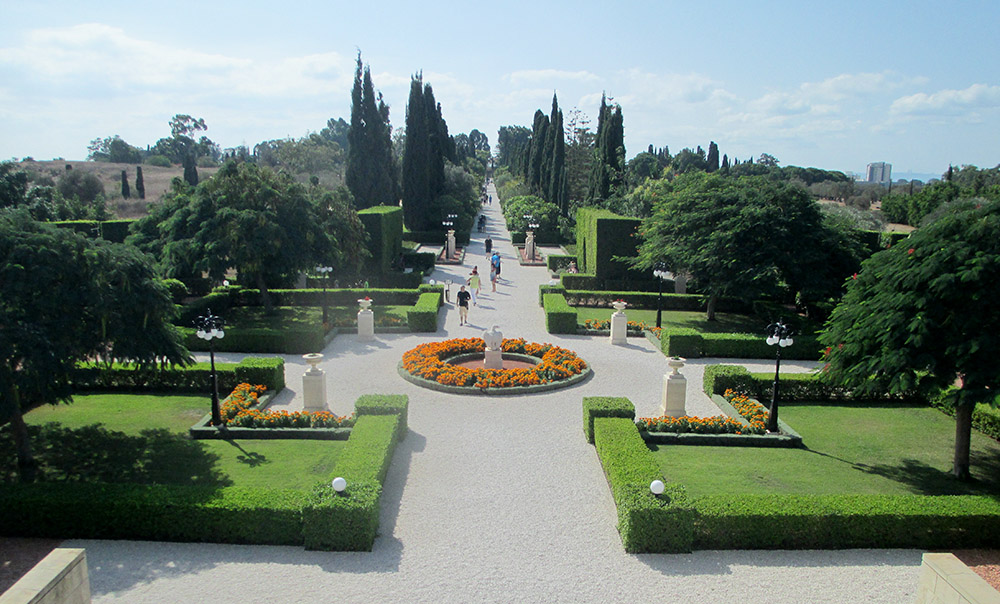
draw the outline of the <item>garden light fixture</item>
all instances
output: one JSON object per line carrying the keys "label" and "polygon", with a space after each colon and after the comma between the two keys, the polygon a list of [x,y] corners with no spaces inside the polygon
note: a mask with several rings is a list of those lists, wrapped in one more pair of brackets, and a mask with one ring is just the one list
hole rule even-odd
{"label": "garden light fixture", "polygon": [[322,314],[322,321],[325,326],[328,322],[328,314],[327,287],[329,283],[329,278],[333,268],[330,266],[317,266],[315,270],[325,277],[323,281],[323,291]]}
{"label": "garden light fixture", "polygon": [[664,483],[660,480],[655,480],[650,483],[650,491],[655,495],[660,495],[664,492],[665,488]]}
{"label": "garden light fixture", "polygon": [[214,360],[214,340],[224,338],[224,322],[222,318],[212,314],[210,309],[207,314],[196,318],[195,323],[197,330],[196,335],[200,338],[208,341],[210,347],[212,403],[211,407],[212,425],[218,427],[223,425],[220,412],[217,378]]}
{"label": "garden light fixture", "polygon": [[767,330],[768,336],[765,341],[768,345],[772,346],[777,345],[776,352],[776,364],[772,395],[772,399],[769,411],[766,428],[769,432],[778,433],[778,409],[779,387],[779,377],[781,354],[781,349],[790,346],[794,343],[792,337],[793,330],[783,323],[783,319],[768,326]]}
{"label": "garden light fixture", "polygon": [[342,493],[346,489],[347,485],[347,481],[342,477],[336,477],[331,484],[332,488],[338,493]]}
{"label": "garden light fixture", "polygon": [[656,328],[661,328],[662,308],[662,300],[663,280],[671,274],[666,269],[666,265],[662,262],[657,262],[654,268],[653,275],[658,281],[659,288],[658,292],[657,305]]}

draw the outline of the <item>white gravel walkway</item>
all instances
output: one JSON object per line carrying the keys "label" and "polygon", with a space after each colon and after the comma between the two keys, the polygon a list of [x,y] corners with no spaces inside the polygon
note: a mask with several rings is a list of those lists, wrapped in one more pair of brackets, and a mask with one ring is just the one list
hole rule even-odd
{"label": "white gravel walkway", "polygon": [[[94,602],[403,602],[685,602],[795,603],[908,602],[915,598],[921,551],[911,550],[787,551],[705,551],[681,555],[626,555],[616,531],[614,505],[594,449],[582,436],[582,396],[609,395],[630,397],[640,415],[656,415],[666,359],[643,338],[630,338],[627,346],[612,346],[606,338],[547,335],[536,287],[549,279],[545,267],[519,267],[494,194],[494,204],[486,207],[488,232],[504,258],[500,291],[490,294],[488,278],[478,306],[470,309],[471,326],[460,327],[454,307],[445,305],[436,334],[378,335],[376,343],[359,343],[352,335],[338,336],[324,351],[332,411],[346,415],[362,393],[406,393],[410,396],[409,432],[393,459],[383,495],[380,534],[371,553],[308,552],[295,547],[73,540],[65,546],[86,547]],[[422,342],[479,334],[495,323],[508,336],[553,343],[573,349],[594,367],[595,375],[582,385],[545,394],[511,397],[468,397],[425,390],[401,379],[395,369],[403,352]],[[720,361],[700,358],[682,370],[688,379],[688,413],[711,416],[719,411],[700,391],[703,367]],[[432,278],[462,280],[475,264],[488,277],[482,234],[475,233],[463,267],[439,267]],[[301,409],[299,391],[305,366],[299,357],[285,357],[288,389],[275,404]],[[770,362],[745,362],[752,370],[768,370]],[[786,362],[782,367],[809,370],[813,364]]]}

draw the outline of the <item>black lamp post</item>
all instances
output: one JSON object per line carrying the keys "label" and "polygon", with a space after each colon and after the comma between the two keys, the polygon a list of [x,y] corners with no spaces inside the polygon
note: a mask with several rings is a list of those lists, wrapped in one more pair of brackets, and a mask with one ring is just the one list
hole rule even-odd
{"label": "black lamp post", "polygon": [[669,274],[664,263],[660,262],[655,265],[653,273],[654,277],[657,278],[659,287],[658,293],[657,304],[656,327],[661,328],[663,281]]}
{"label": "black lamp post", "polygon": [[778,429],[779,376],[781,355],[781,348],[793,345],[792,333],[792,329],[783,323],[783,319],[779,321],[768,326],[767,330],[769,335],[766,340],[767,345],[777,345],[776,352],[776,365],[771,404],[766,428],[770,432],[776,433]]}
{"label": "black lamp post", "polygon": [[328,321],[328,308],[327,289],[329,282],[329,276],[333,269],[331,266],[317,266],[315,270],[324,276],[323,282],[322,315],[322,321],[325,327]]}
{"label": "black lamp post", "polygon": [[214,339],[223,339],[224,335],[223,327],[225,323],[221,317],[213,315],[209,309],[208,314],[198,317],[195,321],[198,337],[208,341],[210,346],[211,374],[212,404],[211,408],[212,418],[212,425],[218,427],[223,425],[220,412],[217,376],[214,360]]}

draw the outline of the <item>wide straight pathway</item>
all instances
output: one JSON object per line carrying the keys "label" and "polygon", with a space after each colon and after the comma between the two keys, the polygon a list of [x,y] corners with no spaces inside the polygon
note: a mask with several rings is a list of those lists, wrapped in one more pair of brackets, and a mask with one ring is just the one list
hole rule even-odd
{"label": "wide straight pathway", "polygon": [[[585,395],[629,396],[641,416],[657,415],[666,359],[643,338],[630,338],[626,346],[612,346],[606,337],[558,336],[545,333],[537,286],[550,278],[545,267],[520,267],[491,185],[492,204],[485,207],[487,233],[474,233],[463,266],[439,266],[430,278],[455,282],[451,295],[477,265],[485,286],[467,326],[459,326],[457,311],[449,304],[441,311],[437,334],[379,334],[375,343],[361,343],[352,335],[339,336],[324,350],[330,405],[336,414],[350,413],[355,399],[363,393],[405,393],[410,397],[409,434],[398,448],[389,471],[382,503],[380,534],[371,553],[310,552],[294,547],[75,540],[66,545],[86,548],[95,602],[525,602],[874,602],[897,603],[914,599],[921,552],[910,550],[786,551],[707,551],[674,555],[631,555],[624,553],[617,531],[614,505],[595,450],[583,437],[581,402]],[[422,389],[398,377],[396,369],[403,352],[423,342],[456,337],[476,337],[496,323],[506,336],[553,343],[576,350],[594,369],[594,377],[581,385],[544,394],[500,397],[454,395]],[[700,392],[703,367],[719,360],[703,359],[687,364],[689,414],[714,416],[719,410]],[[302,359],[285,356],[288,388],[276,402],[277,407],[301,408]],[[490,292],[484,240],[488,234],[502,255],[502,279],[496,293]],[[750,362],[752,369],[767,369],[770,363]],[[809,364],[787,363],[788,368],[809,369]]]}

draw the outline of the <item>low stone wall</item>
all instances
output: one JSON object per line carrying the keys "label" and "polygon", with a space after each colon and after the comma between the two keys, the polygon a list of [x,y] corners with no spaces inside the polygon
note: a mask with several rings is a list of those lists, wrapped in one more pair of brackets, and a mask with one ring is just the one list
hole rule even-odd
{"label": "low stone wall", "polygon": [[922,563],[916,604],[1000,604],[1000,593],[952,554],[948,553],[924,553],[922,559]]}
{"label": "low stone wall", "polygon": [[0,596],[0,604],[90,604],[91,598],[88,573],[84,549],[56,548],[9,589]]}

